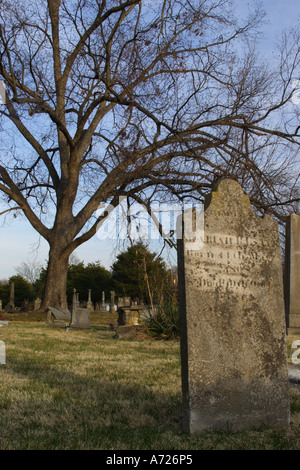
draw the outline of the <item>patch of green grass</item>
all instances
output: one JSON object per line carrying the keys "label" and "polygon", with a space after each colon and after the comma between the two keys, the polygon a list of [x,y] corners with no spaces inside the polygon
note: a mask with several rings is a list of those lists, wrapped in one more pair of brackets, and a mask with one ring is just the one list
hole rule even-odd
{"label": "patch of green grass", "polygon": [[300,391],[291,390],[292,424],[289,429],[279,431],[267,428],[257,431],[204,433],[198,436],[185,434],[182,430],[180,354],[178,341],[154,341],[150,339],[114,339],[108,323],[114,321],[108,313],[105,318],[95,314],[92,318],[92,330],[67,330],[63,328],[50,328],[37,321],[13,321],[0,329],[0,339],[6,343],[6,365],[0,365],[0,449],[39,449],[43,450],[66,449],[191,450],[214,449],[300,449]]}

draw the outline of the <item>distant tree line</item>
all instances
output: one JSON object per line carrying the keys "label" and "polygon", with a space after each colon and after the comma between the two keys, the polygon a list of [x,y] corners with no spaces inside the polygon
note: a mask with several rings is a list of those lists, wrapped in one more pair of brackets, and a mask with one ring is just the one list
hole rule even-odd
{"label": "distant tree line", "polygon": [[36,291],[35,286],[25,279],[22,275],[18,274],[18,275],[11,276],[8,280],[1,281],[0,290],[0,298],[2,301],[2,305],[3,309],[9,302],[10,296],[10,284],[13,283],[15,284],[15,306],[23,309],[27,309],[27,306],[31,305],[34,299],[37,292]]}
{"label": "distant tree line", "polygon": [[[103,267],[99,261],[86,264],[77,260],[68,266],[67,288],[66,293],[69,306],[72,302],[74,288],[79,295],[79,301],[86,301],[88,297],[88,290],[91,289],[91,298],[93,303],[101,303],[103,290],[106,301],[110,301],[110,291],[115,290],[116,298],[125,296],[134,299],[139,299],[140,303],[162,305],[166,302],[177,302],[176,277],[173,270],[168,269],[162,258],[148,249],[143,243],[137,243],[132,245],[125,251],[119,254],[110,271]],[[24,273],[12,276],[6,281],[2,281],[0,288],[0,297],[3,307],[9,303],[10,289],[11,282],[15,283],[15,306],[25,310],[31,309],[35,298],[43,298],[47,272],[47,267],[40,267],[38,275],[32,278],[32,270],[27,269],[26,263],[22,263],[22,269],[17,270]]]}

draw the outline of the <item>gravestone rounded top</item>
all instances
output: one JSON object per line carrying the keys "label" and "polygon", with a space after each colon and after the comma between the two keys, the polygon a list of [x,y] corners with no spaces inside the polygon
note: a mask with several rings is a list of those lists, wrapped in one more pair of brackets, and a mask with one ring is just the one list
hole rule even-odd
{"label": "gravestone rounded top", "polygon": [[247,219],[248,226],[251,219],[254,226],[258,224],[263,228],[272,227],[277,224],[270,215],[265,214],[262,218],[255,212],[251,204],[249,196],[245,194],[240,184],[234,179],[227,178],[219,181],[210,195],[208,195],[205,201],[205,209],[206,215],[212,217],[216,222],[220,216],[224,225],[237,224],[240,229],[241,222],[244,226]]}
{"label": "gravestone rounded top", "polygon": [[245,194],[242,188],[238,182],[230,178],[226,178],[221,180],[214,188],[206,200],[206,208],[212,204],[217,207],[221,205],[224,206],[228,203],[228,209],[234,205],[239,206],[245,207],[250,210],[251,206],[249,196]]}
{"label": "gravestone rounded top", "polygon": [[244,197],[248,200],[250,199],[249,198],[244,192],[240,184],[235,180],[230,178],[227,178],[220,180],[218,184],[216,186],[216,191],[224,195],[228,195],[227,194],[231,197],[235,194],[236,194],[236,196]]}

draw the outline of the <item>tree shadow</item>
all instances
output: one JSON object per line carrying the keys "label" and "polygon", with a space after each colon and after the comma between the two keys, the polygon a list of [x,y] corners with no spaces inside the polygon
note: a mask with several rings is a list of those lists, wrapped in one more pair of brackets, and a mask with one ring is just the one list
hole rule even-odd
{"label": "tree shadow", "polygon": [[[9,406],[1,410],[2,426],[6,427],[6,441],[0,445],[2,449],[10,439],[16,449],[138,449],[158,449],[162,446],[172,447],[175,436],[181,435],[181,396],[171,396],[150,387],[127,383],[122,383],[117,380],[106,380],[99,375],[85,376],[69,370],[57,370],[50,365],[37,363],[19,357],[10,359],[6,373],[25,379],[22,386],[24,399],[11,400]],[[13,409],[18,412],[13,414]]]}

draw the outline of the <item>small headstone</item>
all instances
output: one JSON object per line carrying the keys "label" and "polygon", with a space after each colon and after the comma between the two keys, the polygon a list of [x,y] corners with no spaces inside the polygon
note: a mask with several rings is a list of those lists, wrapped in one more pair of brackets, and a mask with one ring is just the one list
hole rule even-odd
{"label": "small headstone", "polygon": [[34,310],[39,310],[41,306],[41,300],[40,298],[36,298],[34,302]]}
{"label": "small headstone", "polygon": [[120,307],[130,307],[132,303],[131,301],[131,297],[127,297],[125,296],[123,297],[119,297],[118,300],[117,306]]}
{"label": "small headstone", "polygon": [[290,335],[300,335],[300,216],[292,213],[288,218],[287,222],[286,245],[286,250],[285,283],[285,297],[286,311],[287,333]]}
{"label": "small headstone", "polygon": [[72,311],[72,320],[71,318],[70,328],[79,329],[89,329],[90,327],[90,310],[85,308],[77,308]]}
{"label": "small headstone", "polygon": [[204,228],[201,247],[197,236],[197,246],[193,249],[192,241],[178,240],[179,296],[180,300],[183,409],[183,420],[185,432],[198,433],[208,430],[236,430],[257,428],[266,425],[283,427],[289,425],[289,391],[286,348],[281,254],[277,223],[269,216],[261,218],[253,211],[248,197],[237,182],[223,179],[207,200],[204,215]]}

